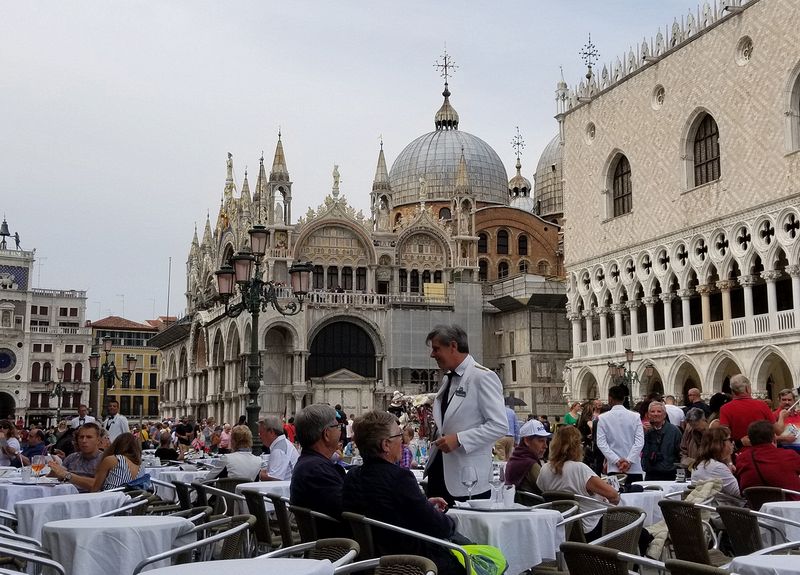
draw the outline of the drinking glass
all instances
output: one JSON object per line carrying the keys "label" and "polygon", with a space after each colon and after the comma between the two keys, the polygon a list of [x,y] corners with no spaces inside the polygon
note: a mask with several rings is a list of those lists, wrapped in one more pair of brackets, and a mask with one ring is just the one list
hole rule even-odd
{"label": "drinking glass", "polygon": [[492,487],[492,502],[498,502],[501,496],[500,489],[504,481],[504,474],[502,464],[498,461],[493,461],[489,481]]}
{"label": "drinking glass", "polygon": [[43,470],[46,464],[46,460],[45,456],[41,455],[37,455],[32,457],[31,463],[31,467],[32,471],[36,476],[36,481],[38,484],[41,471]]}
{"label": "drinking glass", "polygon": [[461,483],[467,488],[468,492],[468,500],[472,501],[471,500],[471,496],[472,490],[478,481],[477,473],[475,467],[471,466],[466,466],[461,468],[460,475]]}

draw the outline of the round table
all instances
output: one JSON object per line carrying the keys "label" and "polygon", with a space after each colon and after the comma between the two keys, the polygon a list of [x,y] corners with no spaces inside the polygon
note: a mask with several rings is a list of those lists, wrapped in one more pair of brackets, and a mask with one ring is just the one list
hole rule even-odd
{"label": "round table", "polygon": [[[240,484],[235,487],[235,492],[240,495],[243,490],[255,490],[261,493],[267,493],[280,495],[282,497],[290,497],[291,480],[285,481],[267,481],[249,482]],[[274,507],[269,500],[265,499],[265,506],[268,512],[274,511]]]}
{"label": "round table", "polygon": [[620,494],[620,505],[641,508],[646,514],[644,525],[646,527],[657,523],[663,519],[658,502],[663,499],[668,492],[655,490],[649,490],[641,492],[624,493]]}
{"label": "round table", "polygon": [[145,468],[146,472],[150,474],[151,479],[157,479],[162,480],[162,473],[169,472],[180,471],[183,469],[179,466],[175,465],[166,465],[168,466],[148,467]]}
{"label": "round table", "polygon": [[520,573],[540,563],[546,559],[555,559],[560,545],[564,540],[564,529],[556,526],[562,519],[561,513],[553,510],[540,509],[527,511],[516,511],[470,510],[451,508],[447,513],[455,520],[457,530],[462,534],[476,543],[492,545],[499,548],[503,553],[508,562],[508,573]]}
{"label": "round table", "polygon": [[43,498],[59,495],[77,494],[79,490],[73,485],[68,483],[52,482],[48,481],[37,484],[32,482],[23,484],[7,483],[0,483],[0,508],[4,509],[8,511],[13,511],[16,503],[25,500]]}
{"label": "round table", "polygon": [[330,561],[324,560],[273,558],[254,558],[248,559],[226,560],[186,564],[160,568],[148,572],[149,575],[217,575],[221,573],[235,573],[239,575],[263,575],[267,573],[279,573],[283,575],[332,575],[334,570]]}
{"label": "round table", "polygon": [[672,481],[660,481],[653,480],[649,481],[637,481],[632,484],[643,487],[658,487],[665,493],[682,492],[689,488],[690,484],[689,482],[679,483]]}
{"label": "round table", "polygon": [[[166,470],[159,473],[158,480],[166,482],[178,481],[186,483],[190,483],[194,481],[199,481],[205,478],[210,473],[206,470],[187,471],[177,470]],[[177,495],[174,488],[165,487],[158,485],[156,488],[156,495],[166,500],[177,501]]]}
{"label": "round table", "polygon": [[734,558],[728,567],[729,572],[743,575],[796,575],[800,574],[800,562],[795,555],[762,555],[758,556],[743,556]]}
{"label": "round table", "polygon": [[[779,501],[777,502],[771,502],[763,504],[760,510],[761,512],[777,516],[797,522],[800,522],[800,501]],[[775,523],[775,524],[785,535],[789,541],[796,541],[800,540],[800,527]]]}
{"label": "round table", "polygon": [[120,492],[101,492],[97,493],[83,493],[46,497],[21,501],[15,504],[15,510],[18,520],[18,533],[40,540],[43,526],[48,522],[57,520],[87,518],[116,509],[122,506],[129,500],[128,496]]}
{"label": "round table", "polygon": [[78,575],[129,575],[143,559],[191,542],[193,536],[181,537],[193,528],[193,524],[185,518],[166,516],[116,516],[112,517],[77,519],[48,522],[42,529],[42,546],[51,553],[52,557],[63,565],[67,573]]}

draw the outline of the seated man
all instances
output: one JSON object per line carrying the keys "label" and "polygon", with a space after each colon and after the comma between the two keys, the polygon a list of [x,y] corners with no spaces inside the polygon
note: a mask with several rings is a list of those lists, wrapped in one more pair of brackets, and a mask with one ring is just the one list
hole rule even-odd
{"label": "seated man", "polygon": [[95,422],[87,422],[77,430],[77,451],[67,456],[61,465],[53,460],[48,464],[51,469],[51,474],[65,482],[72,483],[81,492],[91,491],[97,467],[103,458],[103,453],[100,449],[101,435],[101,428]]}
{"label": "seated man", "polygon": [[284,481],[291,479],[294,467],[297,462],[299,455],[296,448],[289,441],[284,433],[282,421],[276,416],[268,416],[263,420],[259,421],[258,432],[265,448],[269,448],[270,457],[267,469],[262,471],[260,478],[267,481],[272,480]]}
{"label": "seated man", "polygon": [[537,485],[537,480],[543,462],[542,460],[547,449],[548,439],[553,435],[546,431],[543,424],[535,419],[531,419],[524,424],[519,431],[520,437],[520,444],[515,447],[505,469],[505,484],[514,485],[517,490],[540,494],[540,490]]}
{"label": "seated man", "polygon": [[736,474],[742,493],[747,487],[764,486],[776,487],[800,491],[800,455],[791,450],[777,448],[773,423],[767,420],[759,420],[751,423],[748,427],[747,433],[751,446],[741,451],[736,461]]}
{"label": "seated man", "polygon": [[47,444],[45,440],[44,433],[41,429],[36,428],[32,428],[28,435],[28,444],[21,452],[21,458],[24,465],[30,465],[32,457],[39,455],[48,455]]}
{"label": "seated man", "polygon": [[[346,474],[343,467],[333,462],[332,457],[338,448],[340,433],[339,425],[336,419],[336,411],[331,406],[323,404],[313,404],[302,409],[295,417],[295,427],[296,437],[302,448],[291,479],[290,500],[292,504],[311,509],[339,519],[342,511],[342,491]],[[343,537],[343,527],[325,530],[330,527],[321,522],[318,528],[322,530],[318,537]]]}
{"label": "seated man", "polygon": [[182,459],[178,451],[173,448],[171,444],[171,436],[167,433],[162,433],[159,440],[160,444],[159,448],[155,450],[155,457],[156,457],[163,461],[172,460],[174,461]]}

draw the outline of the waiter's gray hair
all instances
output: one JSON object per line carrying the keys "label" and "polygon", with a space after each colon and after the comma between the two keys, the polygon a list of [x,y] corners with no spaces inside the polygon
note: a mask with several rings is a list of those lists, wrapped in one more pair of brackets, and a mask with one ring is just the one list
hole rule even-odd
{"label": "waiter's gray hair", "polygon": [[468,337],[464,329],[454,323],[453,325],[436,325],[426,338],[426,344],[436,339],[438,343],[447,346],[452,342],[455,341],[457,345],[457,350],[462,353],[469,353]]}

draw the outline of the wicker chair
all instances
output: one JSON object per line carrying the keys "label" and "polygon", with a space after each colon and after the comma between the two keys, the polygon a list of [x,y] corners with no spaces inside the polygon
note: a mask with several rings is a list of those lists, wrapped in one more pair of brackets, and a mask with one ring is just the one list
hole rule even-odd
{"label": "wicker chair", "polygon": [[320,528],[319,530],[320,523],[325,522],[333,525],[340,526],[341,524],[338,520],[325,514],[307,508],[288,504],[288,511],[293,514],[300,535],[300,539],[303,543],[315,541],[319,538]]}
{"label": "wicker chair", "polygon": [[283,547],[288,547],[300,542],[299,534],[295,536],[296,532],[292,530],[291,518],[287,506],[289,502],[288,498],[283,497],[277,494],[268,493],[263,495],[271,500],[273,505],[279,531]]}
{"label": "wicker chair", "polygon": [[453,553],[458,553],[463,561],[464,571],[468,574],[472,573],[472,564],[468,553],[464,548],[452,542],[416,532],[412,530],[386,523],[361,515],[349,512],[342,512],[342,519],[350,524],[353,534],[361,549],[363,555],[370,559],[375,558],[376,550],[371,530],[377,528],[409,536],[447,549]]}
{"label": "wicker chair", "polygon": [[[191,496],[192,492],[192,487],[190,484],[178,481],[172,481],[178,500],[178,504],[183,510],[192,508],[193,504]],[[197,505],[205,506],[198,501]]]}
{"label": "wicker chair", "polygon": [[575,500],[575,494],[571,492],[563,491],[546,491],[541,494],[545,502],[548,502],[564,500]]}
{"label": "wicker chair", "polygon": [[[692,503],[663,499],[659,503],[664,520],[668,528],[670,540],[675,557],[680,560],[693,562],[718,567],[728,563],[731,559],[717,549],[718,543],[711,527],[703,521],[700,508]],[[714,547],[709,550],[706,536],[709,532],[714,542]]]}
{"label": "wicker chair", "polygon": [[667,559],[665,562],[666,569],[673,575],[729,575],[729,572],[723,569],[707,565],[700,564],[692,562],[673,559]]}
{"label": "wicker chair", "polygon": [[535,506],[544,502],[544,498],[540,495],[533,493],[525,491],[516,491],[515,496],[515,502],[524,505],[531,507]]}
{"label": "wicker chair", "polygon": [[4,545],[0,545],[0,556],[13,559],[15,564],[22,562],[27,563],[29,567],[35,567],[37,573],[47,570],[46,573],[51,571],[62,575],[67,575],[64,567],[58,562],[40,553],[31,552],[30,550],[21,550],[12,548]]}
{"label": "wicker chair", "polygon": [[577,574],[590,573],[594,575],[628,575],[631,563],[663,571],[665,567],[663,563],[647,558],[596,545],[573,542],[566,542],[561,544],[560,549],[570,573]]}
{"label": "wicker chair", "polygon": [[750,508],[758,512],[764,503],[779,501],[785,501],[789,495],[800,496],[800,492],[776,487],[760,486],[746,488],[742,493],[746,499]]}
{"label": "wicker chair", "polygon": [[248,513],[256,517],[256,524],[253,531],[258,551],[269,552],[276,548],[280,545],[280,541],[276,540],[273,530],[273,523],[270,518],[265,506],[265,495],[258,491],[245,489],[241,491],[241,495],[245,498]]}
{"label": "wicker chair", "polygon": [[335,567],[351,563],[358,556],[360,549],[358,543],[350,539],[338,538],[328,538],[296,545],[280,549],[261,556],[265,558],[288,557],[299,556],[304,558],[321,560],[326,559],[332,562]]}
{"label": "wicker chair", "polygon": [[196,507],[188,509],[176,511],[169,514],[170,516],[181,517],[188,519],[197,525],[207,522],[212,512],[212,508],[209,505],[204,507]]}
{"label": "wicker chair", "polygon": [[346,575],[363,571],[370,571],[375,575],[437,575],[437,567],[431,560],[423,557],[411,555],[387,555],[380,558],[366,560],[338,567],[334,571],[334,575]]}

